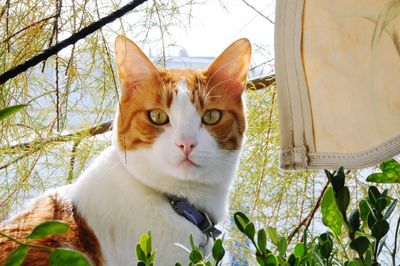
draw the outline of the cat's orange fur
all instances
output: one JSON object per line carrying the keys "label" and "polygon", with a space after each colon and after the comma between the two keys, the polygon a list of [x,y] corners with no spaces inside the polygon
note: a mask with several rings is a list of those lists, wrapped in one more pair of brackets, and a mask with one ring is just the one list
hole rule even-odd
{"label": "cat's orange fur", "polygon": [[[66,234],[60,235],[54,235],[38,240],[31,241],[34,243],[40,245],[54,248],[59,247],[67,247],[82,252],[91,260],[94,265],[103,265],[103,261],[98,240],[90,228],[76,210],[72,203],[55,195],[51,195],[41,199],[32,206],[29,210],[22,213],[0,226],[0,231],[19,240],[24,241],[24,238],[29,235],[34,227],[47,220],[62,220],[66,222],[70,225],[70,229]],[[49,252],[32,248],[27,255],[26,259],[22,265],[31,266],[47,266],[48,262]],[[19,245],[5,237],[0,236],[0,265],[4,265],[5,261],[8,255]]]}

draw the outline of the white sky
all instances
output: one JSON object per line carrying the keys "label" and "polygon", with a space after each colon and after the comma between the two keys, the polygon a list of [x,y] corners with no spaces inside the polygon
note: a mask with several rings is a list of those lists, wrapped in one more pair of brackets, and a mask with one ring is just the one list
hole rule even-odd
{"label": "white sky", "polygon": [[[240,0],[221,1],[225,4],[227,10],[221,7],[220,1],[216,0],[209,0],[202,4],[193,7],[193,13],[194,19],[192,22],[191,29],[187,32],[174,32],[178,44],[186,48],[190,56],[216,56],[232,42],[239,38],[246,37],[254,44],[258,43],[273,48],[274,25],[270,23],[267,19],[258,14]],[[269,0],[247,0],[247,2],[259,10],[266,16],[274,20],[274,15],[275,1]]]}

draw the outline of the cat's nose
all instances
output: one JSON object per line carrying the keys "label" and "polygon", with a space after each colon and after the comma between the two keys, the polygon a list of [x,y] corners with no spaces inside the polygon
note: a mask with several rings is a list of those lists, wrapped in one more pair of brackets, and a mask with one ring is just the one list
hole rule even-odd
{"label": "cat's nose", "polygon": [[175,143],[180,149],[181,149],[186,156],[187,157],[188,157],[198,143],[194,139],[190,138],[183,138],[179,140]]}

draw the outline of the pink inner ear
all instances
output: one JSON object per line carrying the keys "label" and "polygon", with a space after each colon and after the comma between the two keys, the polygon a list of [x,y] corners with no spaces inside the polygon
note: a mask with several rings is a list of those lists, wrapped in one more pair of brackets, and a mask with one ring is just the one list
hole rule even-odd
{"label": "pink inner ear", "polygon": [[[215,87],[223,88],[228,95],[239,95],[243,93],[247,75],[250,63],[251,51],[251,47],[249,41],[245,39],[240,39],[229,46],[210,66],[207,71],[208,76],[210,79],[210,84]],[[209,87],[210,90],[213,87]]]}

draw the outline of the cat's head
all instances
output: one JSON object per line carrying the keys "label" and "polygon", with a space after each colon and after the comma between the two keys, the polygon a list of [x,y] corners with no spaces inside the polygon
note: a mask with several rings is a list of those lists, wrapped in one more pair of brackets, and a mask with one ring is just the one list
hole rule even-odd
{"label": "cat's head", "polygon": [[248,39],[241,39],[230,45],[206,70],[169,70],[156,67],[134,43],[125,37],[119,36],[115,42],[116,60],[121,88],[120,102],[114,132],[114,145],[118,148],[120,156],[130,173],[145,183],[163,191],[167,185],[174,186],[178,183],[212,185],[216,185],[229,182],[235,170],[245,128],[244,106],[241,97],[245,88],[251,53],[251,47]]}

